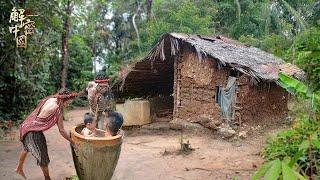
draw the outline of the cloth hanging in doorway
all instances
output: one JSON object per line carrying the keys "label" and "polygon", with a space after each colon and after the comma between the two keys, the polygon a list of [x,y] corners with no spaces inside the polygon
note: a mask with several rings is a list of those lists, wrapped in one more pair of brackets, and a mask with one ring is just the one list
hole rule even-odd
{"label": "cloth hanging in doorway", "polygon": [[220,88],[220,93],[219,91],[220,99],[219,97],[220,101],[219,104],[221,108],[222,113],[225,119],[229,122],[234,119],[234,112],[236,93],[236,77],[229,76],[227,86],[223,88]]}

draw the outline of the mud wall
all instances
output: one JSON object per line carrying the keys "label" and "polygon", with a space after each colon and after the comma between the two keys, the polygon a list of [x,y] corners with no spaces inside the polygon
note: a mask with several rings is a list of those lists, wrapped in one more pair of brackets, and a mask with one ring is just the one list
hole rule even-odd
{"label": "mud wall", "polygon": [[[215,99],[217,85],[225,87],[230,73],[230,68],[223,67],[219,69],[217,65],[216,60],[209,58],[201,62],[192,52],[184,52],[177,60],[175,64],[174,77],[174,118],[179,118],[188,121],[196,121],[201,117],[207,117],[215,121],[223,121],[223,119],[220,108]],[[287,105],[288,99],[288,93],[280,87],[274,83],[265,82],[254,85],[250,81],[250,77],[246,75],[241,75],[237,80],[237,92],[235,117],[234,121],[242,123],[245,122],[251,122],[258,123],[262,121],[266,122],[275,121],[286,116],[288,111]]]}
{"label": "mud wall", "polygon": [[224,86],[227,84],[227,80],[229,73],[225,68],[219,70],[215,60],[209,58],[201,61],[191,52],[186,52],[181,55],[176,64],[174,92],[175,96],[175,104],[174,117],[183,119],[189,121],[193,121],[201,116],[205,116],[215,120],[222,120],[222,118],[219,105],[215,102],[216,86]]}
{"label": "mud wall", "polygon": [[258,123],[262,121],[267,122],[273,122],[285,117],[287,115],[288,109],[287,105],[288,101],[288,93],[282,88],[274,83],[267,82],[256,84],[258,85],[253,85],[250,82],[250,77],[243,75],[238,80],[238,89],[237,106],[240,107],[237,116],[238,121],[253,123]]}

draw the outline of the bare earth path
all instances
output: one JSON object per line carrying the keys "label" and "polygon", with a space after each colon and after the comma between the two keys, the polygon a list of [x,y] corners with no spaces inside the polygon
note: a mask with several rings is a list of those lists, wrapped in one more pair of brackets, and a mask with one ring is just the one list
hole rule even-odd
{"label": "bare earth path", "polygon": [[[120,157],[113,179],[116,180],[139,180],[143,179],[150,180],[163,179],[161,180],[182,179],[248,179],[256,169],[263,161],[259,155],[261,149],[265,143],[267,133],[260,135],[256,135],[240,141],[234,142],[229,142],[210,135],[205,135],[199,136],[191,134],[184,134],[190,142],[195,151],[188,155],[179,155],[175,153],[180,146],[179,142],[180,132],[170,130],[160,131],[141,129],[127,131],[126,133]],[[76,175],[69,145],[59,133],[58,129],[56,126],[45,132],[51,162],[49,167],[52,178],[59,180],[63,177]],[[18,139],[16,131],[12,136],[16,138],[15,140],[0,140],[0,180],[22,179],[14,173],[19,154],[22,147]],[[26,159],[25,170],[28,179],[43,179],[40,168],[36,166],[35,159],[30,155]],[[81,122],[83,115],[87,110],[82,108],[78,108],[69,112],[67,116],[70,120],[65,122],[65,128],[68,130],[73,126]]]}

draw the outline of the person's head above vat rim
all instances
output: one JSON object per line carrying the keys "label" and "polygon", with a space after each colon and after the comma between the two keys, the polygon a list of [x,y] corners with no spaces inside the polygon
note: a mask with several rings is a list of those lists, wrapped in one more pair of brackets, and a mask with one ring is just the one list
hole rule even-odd
{"label": "person's head above vat rim", "polygon": [[106,131],[105,136],[116,136],[118,133],[123,124],[123,117],[120,113],[116,112],[113,112],[109,113],[109,120],[106,125]]}
{"label": "person's head above vat rim", "polygon": [[86,114],[85,112],[84,119],[84,124],[87,128],[91,130],[96,128],[94,127],[93,122],[93,114],[88,112]]}
{"label": "person's head above vat rim", "polygon": [[86,137],[94,137],[96,136],[96,132],[94,120],[93,114],[88,112],[84,116],[84,123],[85,127],[82,129],[81,134],[85,136]]}

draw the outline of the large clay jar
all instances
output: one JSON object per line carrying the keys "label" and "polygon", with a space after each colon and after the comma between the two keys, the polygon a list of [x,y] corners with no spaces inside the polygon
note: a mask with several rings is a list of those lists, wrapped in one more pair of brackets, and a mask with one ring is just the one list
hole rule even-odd
{"label": "large clay jar", "polygon": [[[110,180],[112,177],[118,161],[121,150],[122,138],[122,132],[118,135],[110,137],[85,137],[79,133],[81,132],[85,125],[79,125],[71,128],[71,139],[79,145],[77,149],[71,147],[72,151],[73,159],[77,174],[80,180]],[[100,130],[97,130],[99,134],[103,135],[104,132]]]}

